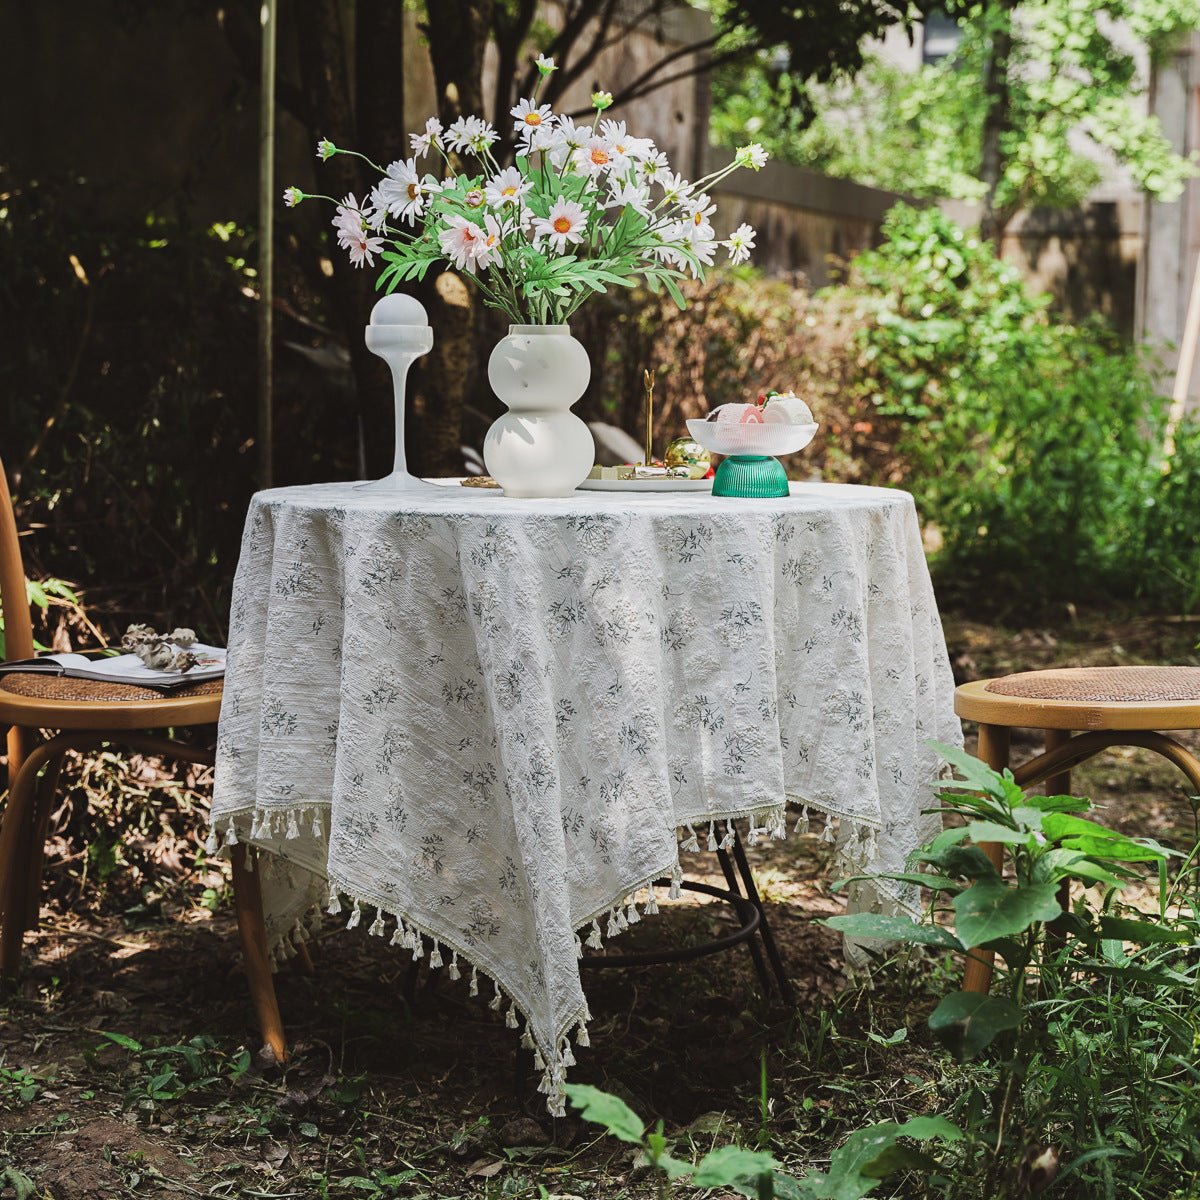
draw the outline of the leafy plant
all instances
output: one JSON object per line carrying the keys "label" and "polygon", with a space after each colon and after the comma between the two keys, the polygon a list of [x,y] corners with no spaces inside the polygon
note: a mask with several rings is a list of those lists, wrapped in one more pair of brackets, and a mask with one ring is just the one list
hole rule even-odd
{"label": "leafy plant", "polygon": [[960,1129],[939,1117],[917,1117],[903,1123],[882,1122],[856,1132],[832,1154],[828,1172],[809,1172],[799,1181],[781,1172],[773,1156],[763,1150],[753,1151],[731,1145],[715,1148],[694,1164],[671,1156],[661,1120],[650,1133],[639,1116],[620,1098],[590,1086],[566,1084],[567,1096],[585,1119],[600,1125],[612,1136],[638,1147],[650,1165],[662,1172],[660,1197],[670,1196],[672,1182],[689,1177],[693,1188],[729,1188],[754,1200],[859,1200],[870,1195],[883,1178],[897,1172],[927,1167],[933,1162],[921,1151],[906,1145],[904,1139],[922,1142],[937,1139],[953,1142],[961,1137]]}
{"label": "leafy plant", "polygon": [[[946,813],[962,819],[918,853],[919,878],[934,896],[931,916],[952,919],[953,926],[864,913],[830,918],[824,923],[854,937],[995,954],[1001,965],[994,995],[954,992],[944,997],[928,1020],[930,1030],[960,1062],[986,1056],[992,1071],[971,1079],[955,1107],[965,1115],[963,1170],[996,1200],[1030,1194],[1030,1153],[1049,1183],[1058,1168],[1057,1143],[1067,1152],[1063,1175],[1107,1183],[1104,1195],[1152,1195],[1149,1191],[1114,1192],[1113,1161],[1127,1153],[1128,1105],[1123,1086],[1138,1081],[1137,1105],[1187,1112],[1189,1125],[1171,1117],[1169,1148],[1159,1153],[1165,1165],[1179,1166],[1197,1146],[1194,1121],[1200,1110],[1194,1086],[1200,1075],[1186,1056],[1192,1052],[1200,981],[1194,949],[1200,934],[1193,896],[1180,908],[1181,894],[1168,885],[1167,861],[1175,853],[1148,838],[1130,838],[1085,817],[1091,802],[1072,796],[1026,796],[1008,771],[1000,773],[950,747],[938,747],[962,778],[941,794]],[[1159,913],[1146,914],[1118,903],[1121,890],[1149,870],[1157,871],[1161,881]],[[976,844],[1001,845],[1009,871],[1003,875]],[[1107,1126],[1109,1113],[1123,1116]]]}

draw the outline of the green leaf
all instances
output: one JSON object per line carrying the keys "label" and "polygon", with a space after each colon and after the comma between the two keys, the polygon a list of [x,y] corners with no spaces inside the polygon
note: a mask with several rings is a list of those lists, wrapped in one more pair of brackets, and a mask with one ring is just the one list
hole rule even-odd
{"label": "green leaf", "polygon": [[1058,812],[1069,813],[1088,811],[1093,807],[1091,801],[1085,798],[1066,795],[1048,797],[1035,795],[1026,797],[1026,804],[1030,807],[1035,808],[1044,813],[1054,813]]}
{"label": "green leaf", "polygon": [[956,916],[955,932],[964,948],[976,947],[996,939],[1023,932],[1036,922],[1053,920],[1063,912],[1057,900],[1057,887],[1054,883],[1033,884],[1019,887],[1007,885],[999,879],[983,879],[953,899]]}
{"label": "green leaf", "polygon": [[[707,1153],[696,1166],[692,1180],[694,1187],[705,1188],[735,1186],[740,1181],[751,1180],[756,1182],[763,1175],[770,1175],[778,1165],[772,1155],[766,1152],[750,1150],[735,1146],[724,1146]],[[757,1195],[756,1191],[743,1194]]]}
{"label": "green leaf", "polygon": [[960,1061],[974,1057],[984,1049],[1001,1033],[1018,1027],[1022,1019],[1022,1012],[1015,1003],[1005,997],[963,992],[958,992],[945,996],[929,1019],[929,1028],[951,1051]]}
{"label": "green leaf", "polygon": [[1155,923],[1139,921],[1110,916],[1102,916],[1099,923],[1101,937],[1140,944],[1186,944],[1194,941],[1194,933]]}
{"label": "green leaf", "polygon": [[1003,777],[979,759],[955,747],[932,741],[928,744],[948,763],[955,768],[961,778],[957,780],[947,781],[951,787],[956,783],[962,783],[988,795],[1000,797],[1005,794]]}
{"label": "green leaf", "polygon": [[144,1048],[141,1043],[126,1035],[120,1033],[109,1031],[100,1031],[101,1036],[121,1047],[136,1053],[142,1052]]}
{"label": "green leaf", "polygon": [[577,1084],[565,1084],[565,1091],[573,1106],[579,1109],[584,1119],[603,1126],[609,1134],[629,1143],[641,1145],[643,1136],[644,1124],[634,1111],[620,1098],[589,1085]]}
{"label": "green leaf", "polygon": [[937,925],[920,923],[904,917],[869,913],[846,914],[824,919],[820,923],[849,937],[894,941],[910,944],[932,945],[961,951],[965,947],[951,932]]}
{"label": "green leaf", "polygon": [[976,879],[999,879],[997,870],[985,853],[976,846],[952,846],[935,855],[927,853],[920,856],[922,862],[939,868],[945,875]]}
{"label": "green leaf", "polygon": [[1091,857],[1116,862],[1143,862],[1160,861],[1176,853],[1160,846],[1151,839],[1130,839],[1119,836],[1109,836],[1105,835],[1097,837],[1087,836],[1068,837],[1062,841],[1063,848],[1077,850]]}
{"label": "green leaf", "polygon": [[1020,845],[1030,841],[1032,834],[1029,830],[1014,829],[989,821],[973,821],[967,826],[970,839],[976,844],[993,843]]}
{"label": "green leaf", "polygon": [[893,1171],[918,1166],[928,1169],[929,1158],[914,1152],[896,1153],[895,1149],[899,1138],[959,1140],[963,1133],[951,1123],[937,1118],[921,1117],[901,1125],[895,1122],[882,1122],[857,1131],[832,1155],[828,1174],[812,1173],[801,1182],[811,1187],[812,1196],[821,1200],[859,1200],[871,1194],[881,1179]]}

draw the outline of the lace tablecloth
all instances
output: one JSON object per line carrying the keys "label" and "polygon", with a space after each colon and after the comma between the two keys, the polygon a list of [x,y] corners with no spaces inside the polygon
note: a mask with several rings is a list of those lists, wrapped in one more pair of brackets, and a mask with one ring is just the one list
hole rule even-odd
{"label": "lace tablecloth", "polygon": [[[785,803],[795,804],[801,829],[817,811],[853,867],[894,871],[937,824],[923,816],[940,763],[928,740],[959,743],[952,679],[911,497],[896,490],[799,483],[785,500],[745,500],[696,495],[581,493],[567,500],[527,501],[454,485],[391,498],[343,484],[272,490],[253,497],[234,589],[210,844],[257,844],[273,947],[286,956],[320,904],[421,957],[484,986],[537,1053],[551,1110],[561,1110],[563,1074],[588,1035],[577,956],[659,908],[654,879],[680,880],[680,852],[716,848],[744,820],[750,841],[785,834]],[[883,899],[910,908],[915,898],[893,887]]]}

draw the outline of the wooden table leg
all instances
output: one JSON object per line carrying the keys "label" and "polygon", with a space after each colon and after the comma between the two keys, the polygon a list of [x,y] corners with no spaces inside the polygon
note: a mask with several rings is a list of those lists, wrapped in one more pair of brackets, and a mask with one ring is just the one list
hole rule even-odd
{"label": "wooden table leg", "polygon": [[[1045,778],[1042,794],[1049,796],[1071,794],[1071,771],[1067,770]],[[1044,733],[1044,745],[1047,752],[1052,751],[1067,743],[1072,737],[1071,730],[1047,729]],[[1071,903],[1070,881],[1064,879],[1058,892],[1058,901],[1065,914],[1070,911]],[[1061,940],[1061,927],[1055,936]]]}
{"label": "wooden table leg", "polygon": [[28,910],[28,893],[29,843],[35,816],[35,807],[40,763],[35,757],[25,761],[10,781],[9,797],[0,828],[0,955],[0,982],[10,983],[18,973]]}
{"label": "wooden table leg", "polygon": [[245,973],[264,1042],[274,1052],[277,1062],[283,1063],[287,1056],[285,1037],[270,967],[259,872],[246,870],[247,847],[240,843],[232,848],[231,858],[234,899]]}
{"label": "wooden table leg", "polygon": [[[978,757],[995,770],[1001,770],[1008,766],[1010,746],[1010,729],[1003,726],[979,725]],[[994,966],[994,952],[977,949],[971,949],[966,956],[963,984],[963,991],[985,994],[989,991]],[[1003,868],[1003,846],[998,843],[982,843],[979,846],[999,872]]]}

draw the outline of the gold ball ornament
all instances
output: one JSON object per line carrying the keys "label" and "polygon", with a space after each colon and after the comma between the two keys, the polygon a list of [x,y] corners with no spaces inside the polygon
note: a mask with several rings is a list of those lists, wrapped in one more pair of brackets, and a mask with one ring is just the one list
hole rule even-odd
{"label": "gold ball ornament", "polygon": [[681,437],[670,442],[666,449],[663,463],[668,467],[687,467],[690,479],[701,479],[706,476],[711,466],[711,453],[689,437]]}

